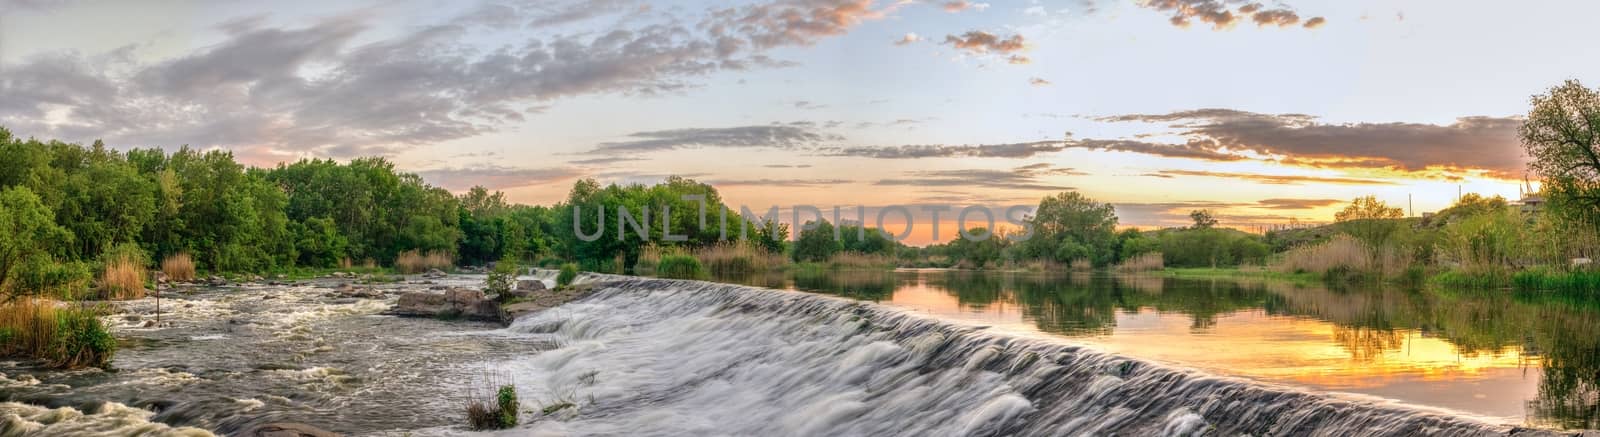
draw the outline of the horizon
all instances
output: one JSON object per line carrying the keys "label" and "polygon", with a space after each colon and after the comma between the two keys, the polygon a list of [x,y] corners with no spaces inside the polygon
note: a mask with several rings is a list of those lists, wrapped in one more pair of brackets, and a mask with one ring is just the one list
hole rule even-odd
{"label": "horizon", "polygon": [[[816,0],[722,3],[604,0],[542,3],[415,1],[380,7],[334,2],[298,2],[279,6],[0,1],[0,125],[23,137],[134,147],[225,149],[247,164],[266,167],[307,158],[349,159],[376,155],[457,194],[480,185],[525,205],[561,202],[576,179],[651,184],[675,174],[716,186],[730,205],[770,206],[1027,205],[1066,189],[1115,205],[1122,226],[1150,229],[1185,225],[1190,209],[1212,210],[1224,226],[1248,230],[1294,222],[1322,223],[1355,197],[1373,195],[1416,216],[1445,208],[1462,192],[1517,199],[1528,173],[1516,132],[1530,97],[1600,63],[1524,43],[1582,28],[1518,17],[1564,20],[1596,5],[1561,5],[1562,15],[1545,14],[1556,2],[1537,2],[1506,10],[1482,10],[1448,2],[1249,5],[1243,2],[1015,2]],[[1539,66],[1483,60],[1484,54],[1516,49],[1541,58]],[[1516,29],[1509,40],[1477,30],[1489,21]],[[88,28],[70,35],[31,37],[74,25]],[[929,244],[919,233],[908,244]]]}

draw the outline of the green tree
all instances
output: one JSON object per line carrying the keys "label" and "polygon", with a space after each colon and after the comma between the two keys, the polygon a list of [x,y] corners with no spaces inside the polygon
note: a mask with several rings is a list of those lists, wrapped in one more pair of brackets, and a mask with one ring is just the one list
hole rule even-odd
{"label": "green tree", "polygon": [[834,225],[825,220],[806,222],[794,244],[793,259],[799,262],[824,262],[840,251],[845,250],[841,240],[834,237]]}
{"label": "green tree", "polygon": [[1336,213],[1335,218],[1339,222],[1368,219],[1396,219],[1404,217],[1403,209],[1396,207],[1391,207],[1374,196],[1357,197],[1344,209]]}
{"label": "green tree", "polygon": [[1208,229],[1216,226],[1218,222],[1214,215],[1208,210],[1200,209],[1202,210],[1194,210],[1190,212],[1189,217],[1193,220],[1194,224],[1193,227],[1197,229]]}
{"label": "green tree", "polygon": [[1532,107],[1519,132],[1525,150],[1532,159],[1528,166],[1542,179],[1542,194],[1546,196],[1549,208],[1563,217],[1593,224],[1600,224],[1600,149],[1600,94],[1575,80],[1569,80],[1545,93],[1531,98]]}
{"label": "green tree", "polygon": [[1117,254],[1115,250],[1116,240],[1115,231],[1117,220],[1114,209],[1110,204],[1098,202],[1072,190],[1042,199],[1036,212],[1028,221],[1034,233],[1023,245],[1023,255],[1030,258],[1052,258],[1059,262],[1069,262],[1075,259],[1088,259],[1097,265],[1105,265],[1114,261]]}
{"label": "green tree", "polygon": [[69,284],[78,283],[87,278],[88,270],[79,266],[58,264],[56,257],[58,249],[71,239],[70,231],[55,224],[53,214],[29,188],[13,187],[0,191],[0,292],[8,300],[19,295],[29,295],[60,291]]}

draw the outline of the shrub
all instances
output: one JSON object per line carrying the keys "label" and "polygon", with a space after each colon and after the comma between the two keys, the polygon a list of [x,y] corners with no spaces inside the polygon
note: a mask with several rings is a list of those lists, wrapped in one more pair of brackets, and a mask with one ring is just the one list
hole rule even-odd
{"label": "shrub", "polygon": [[892,269],[898,264],[892,256],[885,254],[870,254],[852,251],[846,251],[834,254],[828,260],[829,267],[837,269]]}
{"label": "shrub", "polygon": [[663,277],[675,279],[697,279],[705,276],[705,270],[699,260],[689,255],[674,254],[663,256],[657,266],[657,274]]}
{"label": "shrub", "polygon": [[558,286],[566,286],[572,284],[575,279],[577,278],[579,271],[577,264],[571,263],[567,263],[562,265],[556,281]]}
{"label": "shrub", "polygon": [[[416,250],[401,252],[395,262],[395,267],[401,274],[413,274],[425,272],[431,269],[450,270],[453,266],[453,262],[449,254],[443,251],[433,251],[423,252]],[[376,268],[376,263],[368,260],[369,267]]]}
{"label": "shrub", "polygon": [[130,244],[121,244],[101,254],[103,268],[100,280],[99,298],[104,299],[135,299],[144,297],[145,268],[146,256],[137,246]]}
{"label": "shrub", "polygon": [[1115,267],[1118,271],[1129,272],[1156,271],[1164,269],[1164,260],[1161,252],[1146,252],[1132,257]]}
{"label": "shrub", "polygon": [[178,253],[165,258],[161,263],[161,269],[169,281],[178,281],[182,282],[193,281],[196,276],[195,266],[190,255],[186,253]]}
{"label": "shrub", "polygon": [[506,298],[516,283],[517,272],[519,271],[519,267],[513,259],[507,258],[499,261],[492,270],[488,272],[485,281],[485,292],[495,295],[498,298]]}

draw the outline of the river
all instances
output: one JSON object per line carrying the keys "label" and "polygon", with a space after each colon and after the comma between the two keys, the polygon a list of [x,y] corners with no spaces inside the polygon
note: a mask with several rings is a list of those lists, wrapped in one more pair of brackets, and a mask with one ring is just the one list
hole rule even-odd
{"label": "river", "polygon": [[301,422],[352,435],[463,435],[462,408],[475,386],[514,382],[526,408],[518,435],[866,435],[1255,434],[1503,434],[1523,425],[1547,429],[1595,427],[1599,316],[1587,307],[1492,293],[1424,293],[1390,289],[1356,290],[1255,281],[1179,279],[1137,276],[901,271],[757,276],[722,280],[801,292],[708,283],[600,277],[611,282],[590,298],[518,320],[512,326],[380,316],[398,293],[446,285],[475,286],[482,277],[453,276],[434,284],[390,284],[385,300],[329,297],[330,280],[291,286],[250,286],[207,289],[162,300],[164,325],[147,327],[153,299],[120,303],[127,313],[107,317],[122,344],[112,370],[42,371],[21,362],[0,363],[0,435],[228,434],[262,422]]}

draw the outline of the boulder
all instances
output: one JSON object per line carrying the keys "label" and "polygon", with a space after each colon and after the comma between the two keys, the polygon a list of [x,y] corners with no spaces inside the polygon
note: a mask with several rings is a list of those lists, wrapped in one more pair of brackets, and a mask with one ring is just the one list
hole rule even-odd
{"label": "boulder", "polygon": [[219,287],[228,285],[228,281],[224,278],[218,276],[212,275],[207,280],[207,285],[214,287]]}
{"label": "boulder", "polygon": [[424,276],[422,277],[435,279],[439,278],[443,278],[447,276],[446,273],[438,269],[431,269],[422,275]]}
{"label": "boulder", "polygon": [[542,291],[547,289],[543,281],[537,280],[518,280],[515,290],[531,292],[536,291]]}
{"label": "boulder", "polygon": [[461,318],[470,320],[502,322],[504,318],[498,303],[488,299],[482,291],[467,289],[456,288],[447,290],[442,294],[422,292],[409,292],[401,295],[394,307],[389,310],[388,314],[410,317],[454,318]]}
{"label": "boulder", "polygon": [[242,437],[338,437],[341,435],[308,425],[296,423],[269,423],[251,427],[235,435]]}
{"label": "boulder", "polygon": [[380,290],[377,290],[370,287],[356,287],[348,283],[342,283],[329,295],[333,297],[356,298],[364,298],[371,299],[384,297],[384,293]]}

